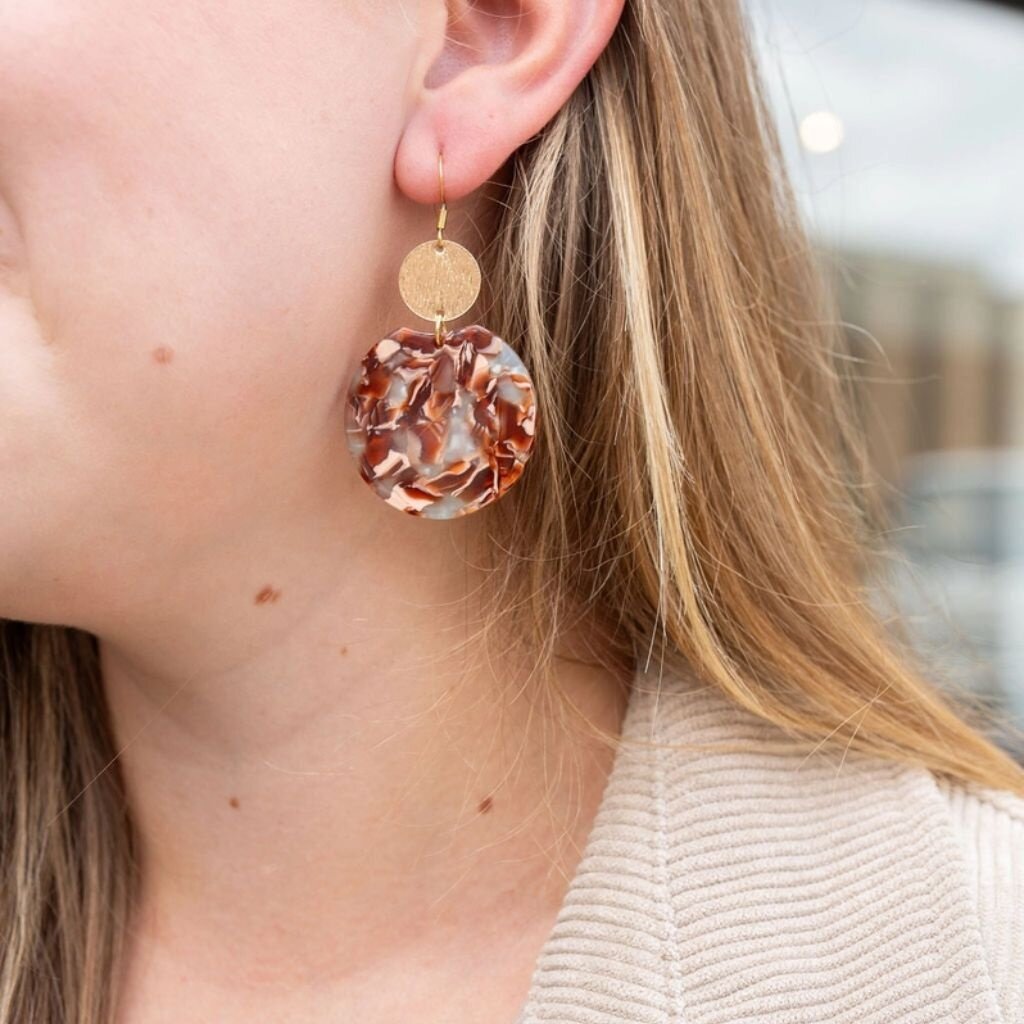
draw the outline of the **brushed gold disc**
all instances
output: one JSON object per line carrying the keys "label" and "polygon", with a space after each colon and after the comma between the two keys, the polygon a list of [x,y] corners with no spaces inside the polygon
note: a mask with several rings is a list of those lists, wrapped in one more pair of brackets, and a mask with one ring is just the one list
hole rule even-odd
{"label": "brushed gold disc", "polygon": [[474,304],[480,291],[481,274],[479,266],[473,255],[464,247],[447,239],[439,242],[435,239],[418,245],[407,254],[399,270],[399,290],[407,306],[417,315],[433,322],[439,311],[446,321],[461,316]]}

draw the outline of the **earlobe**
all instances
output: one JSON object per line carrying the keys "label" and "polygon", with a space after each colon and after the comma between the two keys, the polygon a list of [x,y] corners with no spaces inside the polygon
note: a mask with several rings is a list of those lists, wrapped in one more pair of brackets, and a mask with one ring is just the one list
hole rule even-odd
{"label": "earlobe", "polygon": [[485,183],[529,135],[520,136],[508,118],[500,117],[494,100],[482,83],[473,102],[453,99],[452,92],[461,91],[464,83],[443,86],[443,92],[425,96],[420,107],[408,122],[396,153],[394,170],[396,183],[405,195],[419,203],[438,203],[438,190],[436,169],[438,152],[444,156],[446,194],[449,201],[461,199]]}
{"label": "earlobe", "polygon": [[514,151],[544,127],[563,106],[605,48],[621,16],[625,0],[474,0],[473,4],[450,0],[445,38],[437,56],[416,87],[416,96],[396,152],[394,170],[396,184],[410,199],[422,203],[437,202],[436,158],[439,151],[444,154],[446,189],[449,200],[456,200],[474,191],[496,173]]}

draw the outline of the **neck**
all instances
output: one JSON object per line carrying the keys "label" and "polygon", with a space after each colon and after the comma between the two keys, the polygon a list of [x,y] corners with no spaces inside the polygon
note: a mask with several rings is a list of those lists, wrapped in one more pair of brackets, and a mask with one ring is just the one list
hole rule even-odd
{"label": "neck", "polygon": [[[372,542],[328,548],[307,532],[308,553],[292,546],[273,577],[204,586],[201,605],[179,582],[164,586],[182,600],[162,602],[146,623],[99,637],[103,675],[140,848],[142,882],[128,989],[162,974],[205,978],[211,986],[331,986],[373,971],[411,945],[465,971],[466,948],[506,956],[510,943],[523,943],[525,967],[551,926],[583,847],[614,753],[573,717],[560,717],[530,692],[528,651],[493,664],[473,646],[476,624],[462,599],[480,583],[456,554],[470,542],[462,526],[442,526],[443,543],[423,543],[428,523],[404,523],[398,513],[372,530]],[[558,683],[582,717],[606,732],[618,733],[625,704],[623,680],[609,669],[558,659]],[[478,955],[470,961],[493,973],[493,959]]]}

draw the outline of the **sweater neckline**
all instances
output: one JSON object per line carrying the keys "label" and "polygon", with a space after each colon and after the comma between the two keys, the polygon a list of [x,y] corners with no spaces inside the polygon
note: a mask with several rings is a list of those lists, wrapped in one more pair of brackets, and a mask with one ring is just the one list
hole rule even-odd
{"label": "sweater neckline", "polygon": [[[893,1021],[1005,1024],[987,964],[962,852],[936,781],[928,770],[853,751],[780,747],[781,731],[696,680],[641,666],[636,669],[612,766],[593,823],[556,920],[535,961],[528,993],[514,1024],[733,1024],[751,1020],[761,1024],[889,1024]],[[719,752],[665,748],[664,744],[706,744],[731,741],[735,749]]]}

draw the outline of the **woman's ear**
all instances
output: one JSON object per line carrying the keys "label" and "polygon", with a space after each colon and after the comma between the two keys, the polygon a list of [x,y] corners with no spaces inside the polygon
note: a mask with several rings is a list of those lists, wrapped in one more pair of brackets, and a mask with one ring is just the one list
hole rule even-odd
{"label": "woman's ear", "polygon": [[514,150],[538,132],[566,102],[609,41],[622,12],[624,0],[420,0],[443,10],[422,20],[426,30],[438,32],[440,38],[423,40],[434,58],[415,69],[409,116],[395,156],[395,180],[402,192],[417,203],[438,201],[438,152],[442,151],[446,199],[459,199],[476,189],[500,168]]}

